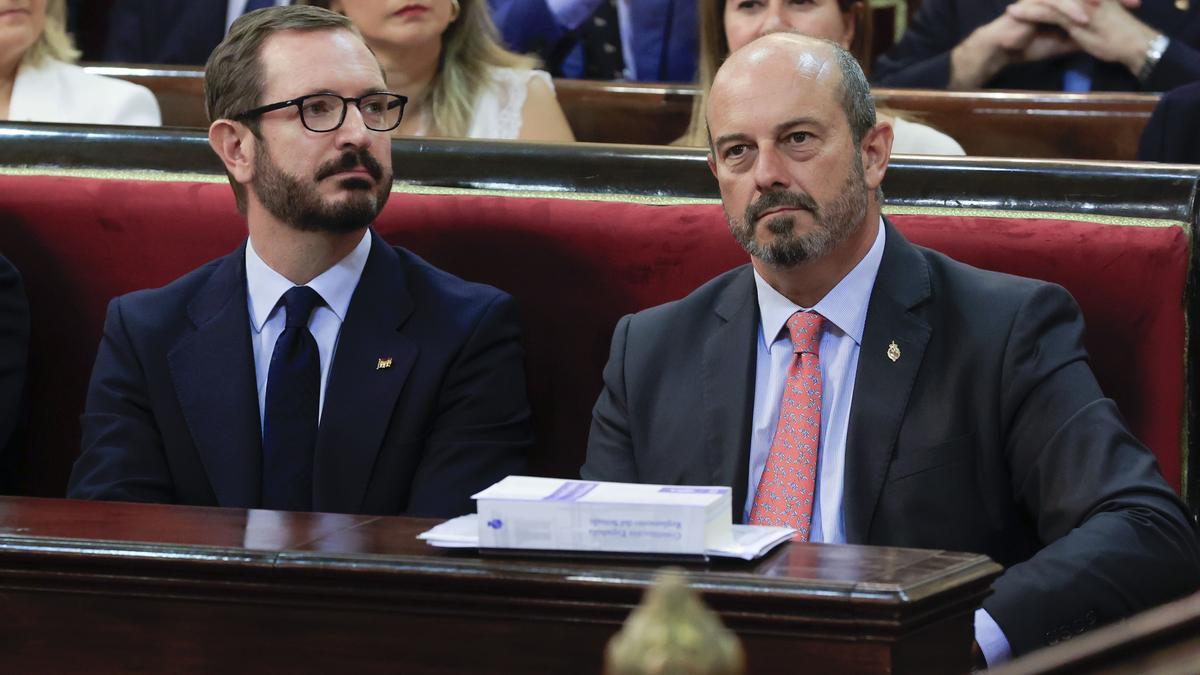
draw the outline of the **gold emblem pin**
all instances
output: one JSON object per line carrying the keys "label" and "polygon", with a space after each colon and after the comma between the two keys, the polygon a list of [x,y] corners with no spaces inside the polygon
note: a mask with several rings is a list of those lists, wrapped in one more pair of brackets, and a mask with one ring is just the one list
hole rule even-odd
{"label": "gold emblem pin", "polygon": [[897,344],[893,340],[888,347],[886,354],[889,359],[893,362],[897,362],[901,355],[901,351]]}
{"label": "gold emblem pin", "polygon": [[386,358],[379,358],[377,361],[377,370],[387,369],[392,367],[393,363],[393,359],[390,357]]}
{"label": "gold emblem pin", "polygon": [[1175,6],[1178,10],[1183,11],[1187,11],[1189,8],[1189,0],[1175,0]]}

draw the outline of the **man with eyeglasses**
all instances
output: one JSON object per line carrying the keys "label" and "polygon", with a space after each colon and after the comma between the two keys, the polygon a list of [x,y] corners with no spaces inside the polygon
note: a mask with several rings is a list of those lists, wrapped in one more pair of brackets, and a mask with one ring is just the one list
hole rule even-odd
{"label": "man with eyeglasses", "polygon": [[135,292],[111,302],[83,416],[83,453],[73,469],[68,492],[71,497],[286,510],[451,516],[473,511],[469,495],[506,475],[522,471],[532,438],[516,312],[511,297],[488,286],[464,282],[381,240],[369,227],[387,201],[392,183],[390,133],[400,122],[406,98],[387,90],[380,66],[347,18],[318,8],[295,6],[258,10],[239,19],[208,61],[205,78],[210,144],[223,162],[250,234],[244,246],[160,289]]}

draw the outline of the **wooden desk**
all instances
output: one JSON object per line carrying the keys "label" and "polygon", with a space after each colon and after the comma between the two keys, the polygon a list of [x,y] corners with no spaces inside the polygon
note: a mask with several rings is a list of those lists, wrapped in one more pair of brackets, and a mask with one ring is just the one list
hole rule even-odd
{"label": "wooden desk", "polygon": [[[3,661],[8,672],[124,672],[309,671],[439,673],[599,673],[603,646],[639,600],[655,569],[649,564],[495,558],[432,548],[413,538],[435,520],[237,510],[0,497],[0,603],[5,616]],[[743,641],[752,674],[794,673],[799,663],[817,673],[962,673],[968,669],[973,613],[1001,568],[984,556],[950,552],[826,545],[788,545],[757,563],[726,561],[692,569],[694,585]]]}

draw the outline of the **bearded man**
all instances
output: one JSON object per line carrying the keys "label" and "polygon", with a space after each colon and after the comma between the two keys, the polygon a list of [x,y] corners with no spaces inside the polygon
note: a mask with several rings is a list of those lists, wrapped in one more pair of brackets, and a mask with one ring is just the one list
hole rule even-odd
{"label": "bearded man", "polygon": [[1195,590],[1200,579],[1200,552],[1192,519],[1160,474],[1152,454],[1130,434],[1088,367],[1079,308],[1061,286],[971,268],[908,242],[881,215],[881,192],[893,131],[876,118],[868,83],[853,57],[834,43],[774,33],[732,54],[716,75],[709,100],[710,167],[718,180],[730,230],[751,256],[750,264],[721,275],[681,300],[622,318],[616,329],[581,473],[585,479],[733,487],[735,521],[795,527],[798,540],[983,552],[1007,567],[975,618],[978,660],[993,664]]}
{"label": "bearded man", "polygon": [[385,242],[369,228],[391,190],[391,132],[400,122],[405,98],[387,91],[381,67],[347,18],[326,10],[302,6],[265,9],[241,17],[209,59],[205,78],[210,144],[223,161],[250,236],[242,248],[163,287],[120,297],[111,302],[82,420],[84,449],[71,474],[69,497],[306,511],[453,516],[473,511],[469,495],[524,467],[532,436],[515,305],[509,296],[489,287],[462,281]]}

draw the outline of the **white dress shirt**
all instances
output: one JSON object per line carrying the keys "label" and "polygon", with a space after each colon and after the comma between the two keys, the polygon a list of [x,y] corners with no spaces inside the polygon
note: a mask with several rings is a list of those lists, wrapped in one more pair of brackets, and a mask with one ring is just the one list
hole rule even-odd
{"label": "white dress shirt", "polygon": [[[814,310],[826,318],[826,325],[819,347],[822,388],[820,442],[810,542],[845,543],[843,511],[845,452],[858,361],[869,301],[877,276],[884,248],[884,226],[881,219],[877,236],[867,254],[830,292],[811,308],[797,306],[774,289],[755,270],[754,275],[760,314],[747,498],[744,507],[744,520],[748,522],[758,484],[766,464],[778,420],[786,374],[794,355],[793,344],[784,328],[788,318],[797,311]],[[1001,629],[982,607],[975,612],[975,636],[990,666],[1011,659],[1011,649]]]}
{"label": "white dress shirt", "polygon": [[[306,284],[321,296],[323,303],[314,309],[307,325],[317,344],[320,361],[320,382],[319,415],[323,408],[329,370],[336,348],[341,326],[344,321],[354,292],[361,277],[371,249],[371,235],[369,229],[353,251],[329,269]],[[247,296],[256,378],[261,428],[264,418],[266,389],[271,359],[277,340],[286,325],[286,310],[280,301],[283,296],[294,284],[271,268],[258,256],[251,239],[246,246]]]}

